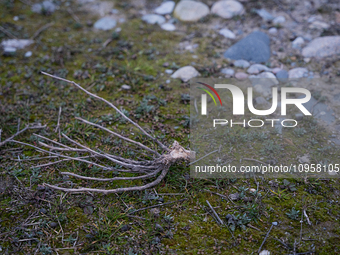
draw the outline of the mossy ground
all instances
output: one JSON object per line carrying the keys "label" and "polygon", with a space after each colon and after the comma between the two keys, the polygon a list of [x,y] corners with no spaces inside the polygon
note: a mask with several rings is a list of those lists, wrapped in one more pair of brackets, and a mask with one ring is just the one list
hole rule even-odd
{"label": "mossy ground", "polygon": [[[189,168],[184,162],[173,166],[161,184],[146,192],[134,192],[115,195],[81,194],[67,194],[42,188],[43,182],[56,184],[64,180],[58,171],[69,171],[83,174],[109,177],[113,176],[87,164],[64,162],[53,166],[31,169],[35,161],[14,161],[19,158],[23,160],[38,156],[37,152],[27,147],[21,147],[11,143],[1,148],[0,169],[0,253],[7,254],[256,254],[273,221],[279,224],[273,228],[263,247],[275,254],[285,254],[295,252],[310,252],[316,254],[338,254],[340,249],[339,202],[340,182],[336,179],[289,179],[289,185],[285,179],[271,180],[266,178],[230,179],[192,179],[189,175]],[[37,37],[35,43],[27,49],[33,52],[33,57],[25,58],[23,50],[18,51],[15,56],[0,58],[1,94],[0,124],[2,129],[2,139],[16,132],[19,118],[22,124],[40,122],[47,125],[47,129],[38,133],[57,139],[59,135],[54,132],[58,116],[58,108],[62,107],[61,130],[71,138],[84,141],[87,145],[128,157],[147,157],[141,152],[105,133],[76,121],[73,116],[82,116],[153,147],[140,132],[123,122],[111,109],[67,84],[42,76],[39,72],[44,71],[74,80],[91,91],[109,100],[128,112],[129,116],[169,146],[176,139],[185,147],[189,147],[189,128],[186,121],[190,115],[189,105],[181,99],[181,95],[189,93],[189,85],[174,79],[167,85],[163,64],[168,62],[170,67],[189,65],[193,60],[203,77],[218,77],[217,69],[228,64],[217,55],[208,38],[199,38],[201,43],[194,60],[191,53],[173,54],[183,37],[182,33],[166,33],[156,26],[145,25],[137,18],[130,17],[127,22],[120,25],[122,29],[118,36],[109,32],[99,32],[86,25],[87,14],[80,11],[76,13],[82,24],[77,23],[63,7],[52,15],[45,16],[32,13],[29,6],[17,1],[1,1],[1,25],[19,38],[28,38],[41,27],[52,21],[54,25]],[[283,153],[285,158],[295,158],[296,154],[313,150],[312,161],[317,163],[326,156],[333,160],[339,158],[338,150],[327,147],[326,129],[319,137],[292,132],[287,139]],[[264,141],[234,129],[228,138],[235,146],[232,156],[235,161],[245,156],[256,158],[261,156],[257,151],[266,150]],[[245,222],[236,226],[232,236],[228,228],[219,226],[211,215],[206,200],[210,202],[223,220],[227,214],[240,215]],[[129,182],[117,182],[108,184],[94,183],[70,179],[75,185],[108,188],[133,185]],[[135,209],[184,198],[182,202],[159,207],[159,211],[144,210],[129,218],[128,213]],[[232,202],[214,193],[226,196],[236,192],[252,198],[250,203],[242,200]],[[36,144],[38,140],[29,131],[16,139]],[[304,209],[313,225],[308,225],[305,216],[302,225],[300,221]],[[186,34],[197,31],[197,25],[190,25]],[[271,158],[281,158],[277,151],[271,151]],[[258,194],[251,193],[247,188],[256,188],[258,184]],[[120,88],[124,84],[131,86],[131,90],[125,91]],[[110,38],[114,40],[104,48],[102,43]],[[164,230],[154,228],[156,223],[160,224]],[[13,16],[19,16],[20,20],[14,23]],[[252,142],[253,150],[245,150]],[[267,134],[273,140],[276,134]],[[293,208],[299,211],[294,217]],[[123,5],[117,7],[122,10],[127,6]],[[8,38],[0,32],[2,39]],[[312,137],[317,144],[311,143]],[[48,162],[43,160],[36,164]]]}

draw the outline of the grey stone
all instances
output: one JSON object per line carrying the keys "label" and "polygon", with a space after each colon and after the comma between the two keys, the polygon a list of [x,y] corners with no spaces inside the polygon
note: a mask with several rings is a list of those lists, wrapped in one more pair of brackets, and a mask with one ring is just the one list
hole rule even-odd
{"label": "grey stone", "polygon": [[266,250],[264,250],[260,252],[259,255],[270,255],[270,251]]}
{"label": "grey stone", "polygon": [[16,48],[12,47],[5,46],[3,50],[4,50],[3,55],[6,56],[11,56],[15,55],[16,51]]}
{"label": "grey stone", "polygon": [[174,73],[173,72],[173,70],[172,69],[169,69],[165,70],[165,73],[170,74]]}
{"label": "grey stone", "polygon": [[220,34],[224,36],[225,38],[234,39],[237,37],[235,35],[231,30],[224,28],[220,30],[219,33]]}
{"label": "grey stone", "polygon": [[51,222],[50,225],[50,227],[54,228],[58,226],[58,223],[54,222]]}
{"label": "grey stone", "polygon": [[[333,124],[335,120],[334,113],[334,111],[327,105],[321,102],[319,102],[312,96],[310,100],[302,105],[311,113],[313,117],[319,119],[328,123],[329,124]],[[305,96],[301,96],[298,98],[302,98]]]}
{"label": "grey stone", "polygon": [[169,31],[174,31],[176,28],[174,24],[168,23],[164,23],[159,26],[164,30]]}
{"label": "grey stone", "polygon": [[277,34],[278,31],[277,28],[273,27],[269,29],[268,32],[268,33],[273,34]]}
{"label": "grey stone", "polygon": [[4,48],[8,47],[9,48],[22,49],[34,43],[34,41],[29,39],[7,39],[9,40],[4,40],[1,42],[1,46]]}
{"label": "grey stone", "polygon": [[260,64],[254,64],[250,66],[247,70],[248,73],[253,74],[257,74],[263,71],[270,71],[271,69],[264,65]]}
{"label": "grey stone", "polygon": [[229,198],[234,201],[236,200],[239,200],[240,198],[240,197],[239,193],[233,193],[235,194],[231,194],[230,193]]}
{"label": "grey stone", "polygon": [[248,78],[248,75],[246,73],[242,72],[238,72],[235,74],[235,78],[239,80],[244,80]]}
{"label": "grey stone", "polygon": [[189,0],[183,0],[178,3],[175,8],[174,12],[174,16],[180,20],[182,21],[193,22],[197,21],[202,18],[206,16],[210,13],[209,8],[206,4],[200,2]]}
{"label": "grey stone", "polygon": [[126,90],[130,90],[131,88],[131,86],[125,84],[121,86],[121,89]]}
{"label": "grey stone", "polygon": [[234,63],[234,65],[235,67],[246,68],[250,66],[250,63],[248,61],[240,59],[241,60],[236,60]]}
{"label": "grey stone", "polygon": [[233,69],[227,68],[223,68],[220,72],[226,75],[227,78],[228,76],[228,78],[233,76],[235,72]]}
{"label": "grey stone", "polygon": [[173,1],[167,1],[165,2],[164,2],[158,7],[153,11],[156,13],[162,15],[173,13],[172,12],[175,6],[175,2]]}
{"label": "grey stone", "polygon": [[274,16],[269,13],[269,12],[264,9],[258,9],[260,10],[255,10],[258,15],[265,21],[270,21],[274,19]]}
{"label": "grey stone", "polygon": [[286,22],[286,20],[284,16],[279,16],[275,18],[274,18],[272,22],[274,23],[272,24],[279,25],[277,24],[282,24]]}
{"label": "grey stone", "polygon": [[117,24],[117,21],[113,18],[109,16],[105,16],[107,17],[104,17],[95,22],[94,27],[95,28],[101,30],[110,30],[114,28]]}
{"label": "grey stone", "polygon": [[237,15],[241,15],[244,13],[244,9],[242,4],[237,1],[231,0],[225,0],[221,1],[218,1],[214,3],[211,9],[212,14],[216,14],[221,17],[227,19],[229,19]]}
{"label": "grey stone", "polygon": [[314,57],[321,58],[329,56],[334,55],[340,54],[340,36],[327,36],[323,37],[320,37],[313,40],[302,50],[302,55],[306,58]]}
{"label": "grey stone", "polygon": [[190,66],[184,66],[179,69],[173,74],[172,74],[171,78],[179,78],[184,82],[186,82],[190,80],[190,79],[200,75],[199,73],[194,67]]}
{"label": "grey stone", "polygon": [[277,226],[278,224],[278,222],[272,222],[272,225]]}
{"label": "grey stone", "polygon": [[269,72],[264,72],[257,75],[253,75],[249,76],[249,78],[251,81],[255,91],[264,96],[264,97],[268,97],[272,95],[272,87],[279,84],[277,83],[279,83],[276,78],[275,75]]}
{"label": "grey stone", "polygon": [[305,74],[309,75],[308,74],[308,70],[305,68],[297,67],[299,68],[296,68],[289,70],[288,75],[290,79],[296,79],[305,77]]}
{"label": "grey stone", "polygon": [[47,210],[43,208],[41,208],[40,211],[40,213],[45,214],[47,213]]}
{"label": "grey stone", "polygon": [[56,9],[56,5],[51,1],[44,1],[41,3],[37,3],[32,5],[31,10],[36,13],[45,14],[49,14],[53,13]]}
{"label": "grey stone", "polygon": [[279,82],[286,82],[289,76],[287,71],[285,70],[281,70],[276,73],[276,77]]}
{"label": "grey stone", "polygon": [[268,36],[264,33],[259,31],[255,31],[239,41],[224,52],[224,57],[227,58],[236,60],[243,59],[248,61],[252,61],[257,63],[266,62],[270,57],[271,52],[270,51],[270,40]]}
{"label": "grey stone", "polygon": [[142,17],[142,20],[149,24],[161,24],[165,23],[166,20],[165,19],[163,16],[156,14],[147,14]]}
{"label": "grey stone", "polygon": [[292,43],[292,47],[296,49],[300,49],[303,44],[304,44],[304,39],[301,37],[297,37]]}
{"label": "grey stone", "polygon": [[27,58],[32,56],[32,52],[31,51],[27,51],[24,56],[27,57]]}
{"label": "grey stone", "polygon": [[320,21],[319,21],[315,20],[317,21],[311,22],[313,23],[309,25],[309,28],[312,29],[316,29],[320,30],[327,29],[331,26],[330,25],[324,22]]}

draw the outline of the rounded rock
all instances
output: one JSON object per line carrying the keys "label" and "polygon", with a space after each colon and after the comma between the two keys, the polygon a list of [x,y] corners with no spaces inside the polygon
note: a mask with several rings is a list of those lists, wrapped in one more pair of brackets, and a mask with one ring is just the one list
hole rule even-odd
{"label": "rounded rock", "polygon": [[190,66],[184,66],[179,69],[173,74],[172,74],[171,78],[180,78],[183,82],[187,82],[188,81],[192,78],[199,76],[200,74],[194,67]]}
{"label": "rounded rock", "polygon": [[211,12],[218,15],[219,16],[226,19],[229,19],[237,15],[242,15],[244,12],[244,8],[242,4],[237,1],[231,0],[222,0],[224,1],[219,1],[214,3],[211,9]]}
{"label": "rounded rock", "polygon": [[104,31],[113,29],[116,25],[117,24],[116,20],[111,17],[107,16],[108,17],[104,17],[95,22],[94,27],[95,28],[100,30],[104,30]]}
{"label": "rounded rock", "polygon": [[305,75],[306,73],[308,76],[308,70],[305,68],[304,68],[298,67],[300,68],[296,68],[289,70],[288,75],[288,76],[290,79],[294,79],[303,78]]}
{"label": "rounded rock", "polygon": [[248,78],[248,75],[246,73],[242,72],[238,72],[235,74],[235,78],[239,80],[244,80]]}
{"label": "rounded rock", "polygon": [[153,11],[156,13],[162,15],[173,13],[172,12],[175,6],[175,2],[173,1],[167,1],[165,2],[164,2],[158,7]]}
{"label": "rounded rock", "polygon": [[165,19],[163,16],[155,14],[147,14],[142,17],[142,20],[149,24],[157,24],[161,25],[161,24],[165,23],[166,20]]}
{"label": "rounded rock", "polygon": [[243,68],[247,68],[251,65],[250,64],[248,61],[244,60],[240,59],[242,60],[237,60],[234,62],[234,66],[237,67]]}
{"label": "rounded rock", "polygon": [[176,6],[174,12],[174,16],[180,20],[183,21],[190,22],[194,22],[206,16],[210,13],[209,8],[208,6],[203,3],[195,1],[189,0],[183,0],[185,1],[180,1]]}

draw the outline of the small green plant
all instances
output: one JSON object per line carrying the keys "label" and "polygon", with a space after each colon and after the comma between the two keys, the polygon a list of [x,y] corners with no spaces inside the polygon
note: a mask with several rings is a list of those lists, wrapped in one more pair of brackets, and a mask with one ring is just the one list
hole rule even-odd
{"label": "small green plant", "polygon": [[169,214],[170,215],[165,214],[164,216],[164,220],[167,222],[172,222],[174,219],[174,217]]}
{"label": "small green plant", "polygon": [[308,132],[303,128],[295,128],[294,131],[293,131],[296,136],[301,137]]}
{"label": "small green plant", "polygon": [[298,220],[299,210],[295,210],[295,208],[293,207],[290,212],[286,213],[286,214],[290,219],[294,220]]}

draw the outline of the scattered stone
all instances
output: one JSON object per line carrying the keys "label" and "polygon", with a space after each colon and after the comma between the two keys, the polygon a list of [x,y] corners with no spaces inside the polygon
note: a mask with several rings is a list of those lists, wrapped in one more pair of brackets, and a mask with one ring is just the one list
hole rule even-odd
{"label": "scattered stone", "polygon": [[155,229],[160,232],[164,232],[164,229],[160,224],[156,223],[155,225]]}
{"label": "scattered stone", "polygon": [[50,227],[55,228],[59,225],[55,222],[51,222],[50,225]]}
{"label": "scattered stone", "polygon": [[171,78],[179,78],[184,82],[186,82],[190,80],[190,79],[200,75],[200,74],[194,67],[190,66],[184,66],[179,69],[173,74],[172,74]]}
{"label": "scattered stone", "polygon": [[265,106],[269,104],[267,100],[263,97],[257,97],[254,99],[255,105],[263,105]]}
{"label": "scattered stone", "polygon": [[123,232],[125,232],[129,230],[130,230],[131,227],[130,226],[126,224],[127,225],[123,225],[120,230]]}
{"label": "scattered stone", "polygon": [[19,17],[18,16],[14,16],[13,19],[14,21],[18,21],[19,19]]}
{"label": "scattered stone", "polygon": [[27,57],[27,58],[32,56],[32,52],[31,51],[27,51],[24,56]]}
{"label": "scattered stone", "polygon": [[174,73],[173,72],[173,70],[172,69],[169,69],[165,70],[165,73],[170,74]]}
{"label": "scattered stone", "polygon": [[239,193],[233,193],[235,194],[231,194],[230,193],[229,198],[234,201],[236,200],[239,200],[240,198],[240,197]]}
{"label": "scattered stone", "polygon": [[163,16],[155,14],[147,14],[142,17],[142,20],[149,24],[157,24],[161,25],[161,24],[165,23],[166,20],[165,19]]}
{"label": "scattered stone", "polygon": [[310,158],[309,154],[306,154],[300,157],[298,155],[298,161],[303,164],[304,163],[310,163]]}
{"label": "scattered stone", "polygon": [[268,36],[264,33],[259,31],[255,31],[239,41],[235,44],[225,51],[224,56],[226,58],[237,60],[239,59],[243,59],[248,61],[252,61],[257,63],[266,62],[270,57],[271,52],[270,49],[270,40]]}
{"label": "scattered stone", "polygon": [[272,222],[272,225],[277,226],[278,224],[278,222]]}
{"label": "scattered stone", "polygon": [[41,208],[40,211],[40,213],[45,214],[47,213],[47,210],[43,208]]}
{"label": "scattered stone", "polygon": [[278,81],[282,82],[286,82],[289,77],[289,75],[287,71],[285,70],[280,70],[280,71],[276,73],[276,77]]}
{"label": "scattered stone", "polygon": [[260,64],[254,64],[250,66],[247,70],[248,73],[251,74],[258,74],[263,71],[271,71],[271,69],[264,65]]}
{"label": "scattered stone", "polygon": [[327,36],[323,37],[320,37],[313,40],[302,50],[302,55],[306,58],[314,57],[321,58],[329,56],[336,55],[340,53],[340,36]]}
{"label": "scattered stone", "polygon": [[277,34],[278,31],[277,28],[273,27],[269,29],[268,32],[268,33],[273,34]]}
{"label": "scattered stone", "polygon": [[272,24],[278,25],[282,24],[286,22],[286,20],[284,16],[279,16],[275,18],[274,18],[272,22],[274,23]]}
{"label": "scattered stone", "polygon": [[259,255],[270,255],[270,252],[268,250],[264,250],[260,252]]}
{"label": "scattered stone", "polygon": [[318,29],[320,30],[327,29],[331,26],[330,25],[324,22],[316,20],[317,21],[311,22],[313,23],[309,25],[309,28],[312,29]]}
{"label": "scattered stone", "polygon": [[113,18],[109,16],[107,16],[100,19],[94,23],[94,28],[101,30],[110,30],[114,28],[117,24],[116,20]]}
{"label": "scattered stone", "polygon": [[282,70],[283,69],[277,67],[272,69],[271,68],[271,72],[275,74]]}
{"label": "scattered stone", "polygon": [[212,14],[216,14],[221,17],[227,19],[229,19],[233,17],[238,15],[242,15],[244,12],[244,8],[242,4],[237,1],[231,0],[225,0],[221,1],[218,1],[214,3],[211,9]]}
{"label": "scattered stone", "polygon": [[269,12],[264,9],[258,9],[260,10],[255,10],[256,13],[265,21],[272,21],[274,18],[274,16],[269,13]]}
{"label": "scattered stone", "polygon": [[11,56],[15,55],[16,51],[16,48],[12,47],[4,47],[3,51],[4,49],[3,55],[6,56]]}
{"label": "scattered stone", "polygon": [[250,63],[248,61],[240,59],[241,60],[237,60],[233,63],[235,67],[246,68],[250,66]]}
{"label": "scattered stone", "polygon": [[239,80],[244,80],[248,78],[248,75],[246,73],[242,72],[238,72],[235,74],[235,78]]}
{"label": "scattered stone", "polygon": [[249,78],[251,81],[255,91],[260,94],[264,96],[266,98],[272,95],[272,87],[279,84],[274,74],[270,72],[264,72],[257,75],[253,75],[249,76]]}
{"label": "scattered stone", "polygon": [[253,193],[257,191],[255,190],[257,189],[251,188],[250,187],[249,192]]}
{"label": "scattered stone", "polygon": [[202,18],[206,16],[210,13],[209,8],[206,4],[200,2],[189,0],[183,0],[185,1],[180,1],[176,6],[174,12],[174,16],[180,20],[182,21],[193,22],[197,21]]}
{"label": "scattered stone", "polygon": [[169,31],[174,31],[176,29],[175,25],[174,25],[171,23],[164,23],[163,25],[162,23],[160,27],[164,30]]}
{"label": "scattered stone", "polygon": [[52,14],[56,9],[56,5],[51,1],[44,1],[41,3],[37,3],[32,5],[31,10],[36,13],[45,14]]}
{"label": "scattered stone", "polygon": [[131,88],[131,86],[125,84],[121,86],[121,89],[126,90],[130,90]]}
{"label": "scattered stone", "polygon": [[220,34],[224,36],[225,38],[234,39],[237,37],[235,35],[231,30],[224,28],[220,30],[219,33]]}
{"label": "scattered stone", "polygon": [[236,72],[232,69],[228,68],[223,68],[220,72],[226,75],[226,78],[228,78],[232,77],[235,73]]}
{"label": "scattered stone", "polygon": [[292,47],[296,49],[300,49],[303,44],[304,44],[304,39],[301,37],[297,37],[292,43]]}
{"label": "scattered stone", "polygon": [[305,77],[305,74],[309,75],[308,74],[308,70],[305,68],[304,68],[298,67],[300,68],[296,68],[289,70],[288,75],[289,78],[292,79],[296,79]]}
{"label": "scattered stone", "polygon": [[3,40],[1,44],[1,46],[5,49],[7,47],[9,48],[22,49],[34,43],[34,41],[29,39],[9,39],[7,40]]}
{"label": "scattered stone", "polygon": [[165,2],[164,2],[158,7],[154,10],[155,13],[160,14],[160,15],[171,14],[175,6],[175,2],[173,1],[167,1]]}

